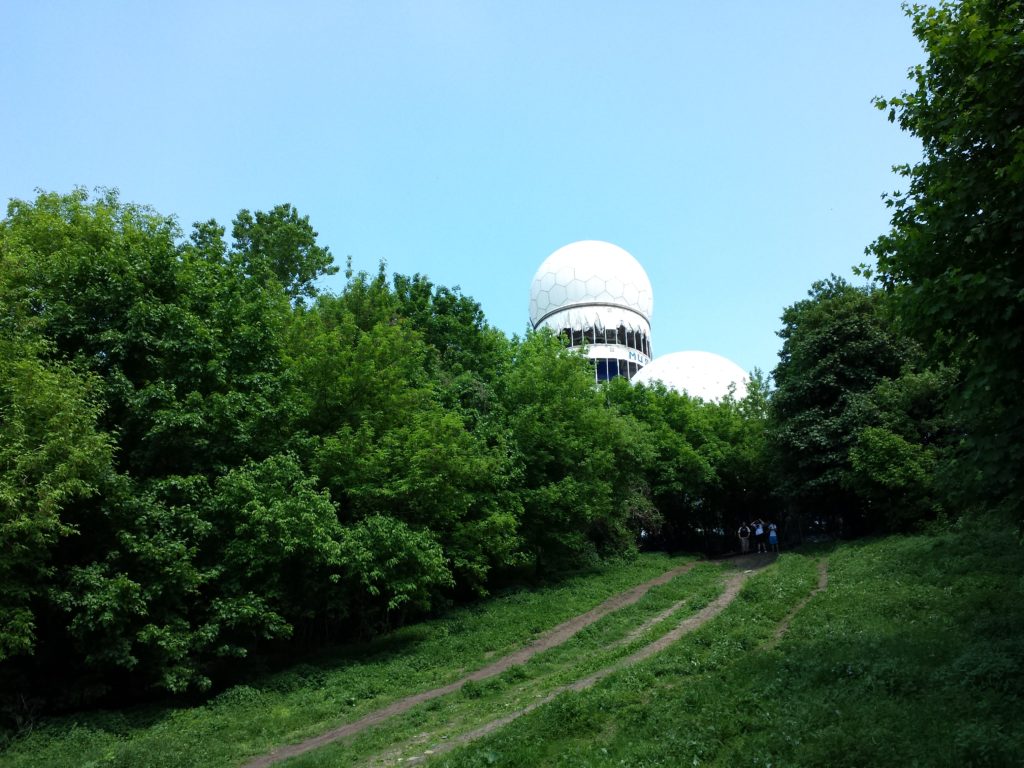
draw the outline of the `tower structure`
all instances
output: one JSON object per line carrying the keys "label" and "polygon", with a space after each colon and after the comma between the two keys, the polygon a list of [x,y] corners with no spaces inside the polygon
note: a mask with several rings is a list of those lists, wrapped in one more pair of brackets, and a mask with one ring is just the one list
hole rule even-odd
{"label": "tower structure", "polygon": [[649,278],[640,263],[624,249],[604,241],[586,240],[572,243],[555,251],[541,264],[533,279],[530,296],[530,318],[534,330],[545,327],[562,336],[571,348],[585,347],[588,358],[594,361],[596,380],[601,381],[620,376],[630,379],[651,361],[651,316],[653,309],[653,295]]}

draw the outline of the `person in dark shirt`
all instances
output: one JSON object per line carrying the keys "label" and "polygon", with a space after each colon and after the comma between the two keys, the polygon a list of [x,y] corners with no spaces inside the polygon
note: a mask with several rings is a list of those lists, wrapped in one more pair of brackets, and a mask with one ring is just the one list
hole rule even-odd
{"label": "person in dark shirt", "polygon": [[742,522],[738,530],[737,534],[739,538],[741,550],[741,554],[749,553],[751,529],[746,522]]}

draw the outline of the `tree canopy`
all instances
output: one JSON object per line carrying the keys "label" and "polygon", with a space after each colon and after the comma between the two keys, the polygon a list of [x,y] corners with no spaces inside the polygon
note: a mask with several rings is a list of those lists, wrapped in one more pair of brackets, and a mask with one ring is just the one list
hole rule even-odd
{"label": "tree canopy", "polygon": [[773,373],[777,386],[769,405],[771,418],[767,433],[773,476],[782,502],[799,525],[812,530],[857,533],[905,528],[936,513],[938,502],[934,497],[935,475],[953,434],[942,415],[944,402],[954,377],[920,370],[923,362],[918,345],[901,331],[890,310],[888,295],[869,285],[857,287],[836,276],[814,284],[807,298],[784,310],[780,361]]}
{"label": "tree canopy", "polygon": [[340,292],[324,292],[317,281],[337,270],[306,217],[288,205],[237,215],[230,245],[217,221],[197,222],[186,236],[173,217],[122,201],[114,191],[77,191],[12,201],[0,226],[0,505],[1,575],[0,676],[8,707],[28,690],[57,707],[105,694],[200,691],[233,674],[248,658],[385,629],[504,584],[542,578],[633,552],[643,540],[719,549],[726,530],[763,487],[750,479],[764,416],[735,403],[705,404],[659,388],[636,391],[622,381],[598,387],[587,361],[548,332],[509,339],[488,325],[476,301],[423,277],[347,272]]}
{"label": "tree canopy", "polygon": [[957,366],[963,375],[955,401],[967,420],[966,458],[974,470],[964,473],[976,497],[999,499],[1020,510],[1020,478],[1024,476],[1024,400],[1020,397],[1024,373],[1024,157],[1024,6],[1018,0],[964,0],[907,7],[914,33],[923,45],[928,59],[910,71],[913,87],[899,96],[875,100],[891,120],[921,140],[924,152],[921,161],[897,167],[908,187],[887,197],[893,227],[870,247],[883,285],[892,293],[900,321],[922,343],[934,362]]}
{"label": "tree canopy", "polygon": [[745,399],[706,403],[666,389],[614,380],[598,385],[588,362],[547,331],[510,338],[488,325],[479,303],[426,277],[346,271],[338,292],[325,291],[322,278],[339,272],[310,222],[291,205],[237,214],[229,229],[210,219],[184,231],[173,216],[122,201],[115,191],[52,193],[10,202],[0,226],[0,528],[0,708],[16,707],[30,692],[58,708],[105,695],[204,691],[258,657],[383,630],[510,583],[542,579],[651,546],[722,551],[741,520],[774,516],[792,529],[852,533],[904,529],[963,506],[964,497],[1020,510],[1024,455],[1022,275],[1024,151],[1024,8],[1019,1],[967,0],[907,9],[929,58],[911,72],[914,89],[876,104],[924,143],[923,159],[899,169],[909,187],[888,197],[893,227],[872,245],[879,284],[857,287],[833,275],[783,312],[775,384],[756,374]]}

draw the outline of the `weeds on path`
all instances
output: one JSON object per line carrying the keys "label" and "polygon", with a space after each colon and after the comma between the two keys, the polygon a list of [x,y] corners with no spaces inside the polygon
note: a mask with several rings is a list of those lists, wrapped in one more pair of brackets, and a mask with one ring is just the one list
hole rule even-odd
{"label": "weeds on path", "polygon": [[[283,763],[292,768],[318,766],[393,765],[412,757],[438,751],[449,741],[504,716],[533,706],[554,690],[614,664],[668,632],[681,621],[699,611],[718,596],[722,588],[722,569],[717,565],[703,564],[666,584],[652,589],[637,603],[610,614],[576,635],[567,642],[489,680],[466,683],[458,693],[431,701],[372,729]],[[633,630],[674,606],[678,609],[638,635]]]}
{"label": "weeds on path", "polygon": [[787,632],[773,648],[770,639],[779,623],[816,581],[814,558],[789,555],[748,583],[736,601],[716,619],[650,661],[614,675],[587,692],[567,694],[500,731],[430,763],[451,768],[474,766],[779,766],[1018,766],[1024,753],[1024,730],[1019,717],[1024,689],[1024,563],[1019,547],[1007,547],[995,526],[968,526],[936,535],[899,537],[843,545],[829,556],[829,586],[794,615]]}
{"label": "weeds on path", "polygon": [[363,645],[343,647],[287,669],[229,689],[202,704],[190,707],[156,706],[120,711],[93,712],[46,722],[29,735],[16,740],[0,754],[0,767],[87,766],[98,768],[142,768],[240,766],[249,756],[269,751],[273,746],[313,735],[360,716],[402,696],[451,682],[494,658],[526,645],[538,634],[624,590],[686,561],[653,553],[542,589],[515,591],[451,612],[443,618],[413,625]]}

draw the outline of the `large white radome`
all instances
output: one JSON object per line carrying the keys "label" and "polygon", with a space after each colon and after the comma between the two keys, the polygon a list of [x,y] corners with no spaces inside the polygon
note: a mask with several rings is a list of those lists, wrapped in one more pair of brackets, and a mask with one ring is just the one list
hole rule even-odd
{"label": "large white radome", "polygon": [[[648,332],[653,306],[653,295],[649,278],[637,260],[624,249],[605,241],[585,240],[569,244],[555,251],[541,264],[534,277],[530,294],[530,319],[535,328],[561,313],[554,325],[569,327],[616,327],[621,324],[631,329],[644,327]],[[565,312],[582,316],[570,323]]]}
{"label": "large white radome", "polygon": [[731,385],[735,385],[735,399],[741,399],[746,396],[749,377],[741,367],[727,358],[713,353],[698,351],[685,351],[667,354],[657,358],[637,373],[631,382],[647,384],[660,380],[669,389],[708,401],[718,402],[726,396]]}

